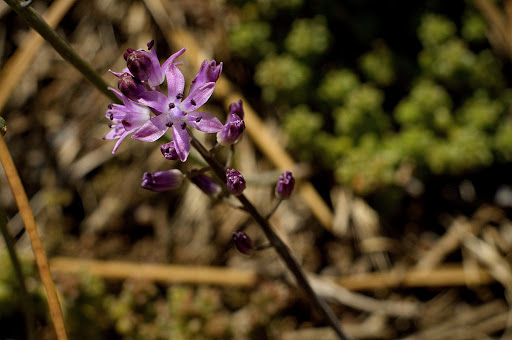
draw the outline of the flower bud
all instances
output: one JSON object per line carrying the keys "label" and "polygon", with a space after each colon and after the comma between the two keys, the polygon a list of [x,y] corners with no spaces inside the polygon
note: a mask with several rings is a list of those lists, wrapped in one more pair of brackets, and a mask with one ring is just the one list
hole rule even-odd
{"label": "flower bud", "polygon": [[157,192],[171,190],[179,188],[181,185],[185,176],[183,175],[181,171],[177,169],[171,170],[152,173],[150,172],[146,172],[143,174],[141,186],[146,189]]}
{"label": "flower bud", "polygon": [[242,118],[243,120],[244,116],[243,104],[242,100],[240,100],[237,102],[231,103],[229,107],[229,113],[230,115],[235,114],[239,116],[241,120]]}
{"label": "flower bud", "polygon": [[171,141],[171,142],[161,145],[161,151],[164,157],[168,160],[175,160],[179,159],[179,157],[176,150],[174,141]]}
{"label": "flower bud", "polygon": [[128,49],[124,56],[127,62],[127,66],[133,76],[138,79],[142,81],[146,81],[151,77],[152,71],[152,63],[150,58],[147,53],[147,52],[139,50]]}
{"label": "flower bud", "polygon": [[217,133],[217,140],[220,145],[227,146],[235,143],[242,134],[245,129],[245,124],[243,120],[236,114],[230,114],[227,123],[223,126],[222,130]]}
{"label": "flower bud", "polygon": [[243,192],[246,187],[246,182],[244,178],[241,173],[234,169],[227,169],[226,172],[226,184],[228,189],[230,193],[236,196],[240,195]]}
{"label": "flower bud", "polygon": [[198,186],[205,194],[216,197],[217,196],[222,192],[222,189],[220,185],[210,177],[204,174],[200,174],[189,178],[191,182]]}
{"label": "flower bud", "polygon": [[236,248],[239,252],[245,255],[250,255],[253,251],[254,249],[252,241],[250,237],[246,234],[243,232],[239,231],[233,233],[233,241]]}
{"label": "flower bud", "polygon": [[278,199],[284,200],[288,199],[291,195],[293,191],[295,184],[295,180],[290,171],[288,171],[281,175],[280,174],[279,180],[276,186],[275,190],[275,194]]}
{"label": "flower bud", "polygon": [[145,85],[137,79],[133,77],[128,73],[124,73],[119,77],[118,86],[119,90],[127,97],[132,100],[136,101],[140,98],[143,93],[147,91]]}
{"label": "flower bud", "polygon": [[222,62],[217,65],[215,60],[210,61],[209,63],[206,59],[201,65],[200,69],[192,82],[189,93],[193,93],[195,89],[206,83],[212,82],[216,82],[220,76],[222,72],[223,66]]}

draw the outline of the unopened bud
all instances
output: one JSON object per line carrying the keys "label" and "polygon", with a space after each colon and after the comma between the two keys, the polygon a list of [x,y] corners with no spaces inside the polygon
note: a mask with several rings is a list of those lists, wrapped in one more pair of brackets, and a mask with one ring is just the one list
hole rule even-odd
{"label": "unopened bud", "polygon": [[152,72],[152,64],[151,60],[146,52],[144,51],[128,49],[125,54],[125,58],[127,62],[127,66],[133,76],[138,79],[142,81],[148,80],[151,76]]}
{"label": "unopened bud", "polygon": [[253,243],[250,237],[246,234],[243,232],[239,231],[233,233],[233,241],[236,248],[239,252],[246,255],[250,255],[253,251],[254,250]]}
{"label": "unopened bud", "polygon": [[185,177],[181,171],[177,169],[171,170],[152,173],[150,172],[146,172],[143,174],[141,186],[146,189],[157,192],[171,190],[176,189],[180,187]]}
{"label": "unopened bud", "polygon": [[237,102],[231,103],[229,107],[229,113],[230,115],[234,114],[238,115],[242,120],[244,117],[243,103],[241,99]]}
{"label": "unopened bud", "polygon": [[217,141],[220,145],[227,146],[232,144],[236,142],[242,134],[245,129],[245,124],[243,120],[236,114],[230,114],[227,123],[223,127],[221,131],[217,133]]}
{"label": "unopened bud", "polygon": [[293,191],[295,184],[295,180],[290,171],[288,171],[281,175],[280,174],[279,180],[276,186],[275,190],[275,194],[278,199],[284,200],[288,199],[291,195]]}
{"label": "unopened bud", "polygon": [[230,193],[236,196],[240,195],[243,192],[246,187],[246,182],[244,178],[241,173],[234,169],[227,169],[226,172],[226,184],[228,189]]}
{"label": "unopened bud", "polygon": [[127,73],[123,73],[119,78],[118,85],[119,90],[127,97],[132,100],[136,101],[140,98],[143,93],[147,91],[145,85],[138,80]]}

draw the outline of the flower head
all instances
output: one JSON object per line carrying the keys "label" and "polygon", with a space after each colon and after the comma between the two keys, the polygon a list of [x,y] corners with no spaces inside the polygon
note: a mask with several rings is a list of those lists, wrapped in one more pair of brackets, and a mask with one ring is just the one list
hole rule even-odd
{"label": "flower head", "polygon": [[246,187],[246,182],[244,178],[241,173],[234,169],[227,169],[226,172],[226,184],[228,189],[230,193],[236,196],[240,195],[245,189]]}
{"label": "flower head", "polygon": [[[170,56],[161,66],[151,41],[148,45],[149,51],[128,49],[125,55],[128,67],[120,73],[110,71],[119,78],[118,85],[120,92],[113,90],[122,101],[124,105],[112,104],[115,113],[113,129],[104,139],[119,139],[114,149],[114,154],[123,139],[129,134],[133,133],[132,138],[145,142],[153,142],[160,138],[171,127],[176,154],[181,161],[185,161],[190,151],[190,138],[187,127],[210,133],[218,133],[223,127],[222,123],[215,117],[207,113],[196,111],[207,102],[213,92],[216,82],[222,71],[222,63],[218,64],[214,61],[207,61],[203,62],[186,98],[184,94],[184,76],[177,67],[181,64],[174,61],[185,52],[184,48]],[[167,95],[163,94],[158,88],[167,78]],[[113,112],[110,108],[106,116],[111,117]],[[150,116],[151,111],[155,116]]]}

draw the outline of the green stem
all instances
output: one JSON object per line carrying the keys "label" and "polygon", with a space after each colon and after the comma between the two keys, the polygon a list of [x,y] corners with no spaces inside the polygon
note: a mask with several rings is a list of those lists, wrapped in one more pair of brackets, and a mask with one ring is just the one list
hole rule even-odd
{"label": "green stem", "polygon": [[46,41],[50,43],[55,50],[68,62],[74,66],[88,80],[97,88],[114,102],[119,103],[119,99],[110,91],[107,89],[109,85],[102,78],[86,61],[81,58],[65,40],[58,35],[56,31],[47,24],[30,6],[24,8],[19,0],[4,0],[14,11],[26,21],[28,25],[40,34]]}
{"label": "green stem", "polygon": [[[274,231],[267,219],[263,217],[245,196],[242,194],[236,197],[242,204],[246,210],[260,226],[270,243],[272,245],[293,275],[294,275],[298,285],[303,289],[311,303],[325,319],[341,340],[349,340],[351,338],[343,332],[338,319],[323,299],[315,293],[308,281],[304,272],[299,264],[294,258],[286,245]],[[189,133],[191,137],[191,144],[202,156],[222,182],[226,183],[225,169],[191,133]]]}
{"label": "green stem", "polygon": [[13,267],[15,275],[20,285],[20,292],[26,327],[26,335],[28,340],[36,340],[35,325],[35,319],[33,305],[26,286],[20,262],[15,249],[13,240],[7,228],[7,219],[4,210],[0,207],[0,230],[4,239]]}

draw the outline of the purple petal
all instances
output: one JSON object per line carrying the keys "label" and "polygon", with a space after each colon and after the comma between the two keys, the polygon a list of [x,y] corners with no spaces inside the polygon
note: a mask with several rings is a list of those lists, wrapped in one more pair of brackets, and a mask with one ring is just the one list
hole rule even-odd
{"label": "purple petal", "polygon": [[[168,89],[168,97],[171,102],[176,102],[176,99],[179,99],[178,102],[183,98],[183,93],[185,84],[185,80],[183,74],[179,70],[173,62],[168,68],[166,72],[167,81]],[[182,98],[177,98],[179,94]]]}
{"label": "purple petal", "polygon": [[202,85],[198,87],[192,92],[188,95],[186,99],[182,102],[181,107],[185,108],[185,111],[190,112],[188,111],[193,111],[199,108],[208,101],[212,94],[215,88],[215,82],[210,82]]}
{"label": "purple petal", "polygon": [[112,140],[120,138],[126,131],[123,126],[124,125],[119,124],[119,125],[112,126],[111,130],[102,138],[105,140]]}
{"label": "purple petal", "polygon": [[167,97],[163,93],[156,91],[147,91],[142,94],[138,100],[139,103],[146,105],[152,108],[160,114],[166,112],[168,109],[169,101]]}
{"label": "purple petal", "polygon": [[218,118],[210,114],[201,112],[190,112],[188,115],[191,119],[188,123],[189,126],[203,132],[210,133],[215,133],[220,131],[223,129],[223,125]]}
{"label": "purple petal", "polygon": [[168,119],[167,115],[160,115],[155,117],[154,117],[148,121],[137,130],[132,136],[132,138],[145,142],[151,142],[155,141],[161,137],[168,129],[167,122],[168,124]]}
{"label": "purple petal", "polygon": [[172,63],[174,63],[174,61],[186,51],[186,47],[185,47],[180,50],[172,55],[166,60],[162,66],[162,70],[167,71],[167,67]]}
{"label": "purple petal", "polygon": [[212,82],[216,82],[220,76],[222,71],[223,65],[221,62],[218,66],[215,60],[210,61],[209,63],[206,59],[202,64],[198,72],[191,85],[190,90],[191,93],[198,87],[205,83]]}
{"label": "purple petal", "polygon": [[187,130],[182,128],[181,126],[177,126],[173,125],[173,140],[175,143],[176,150],[181,161],[184,162],[187,160],[190,149],[190,137],[188,134]]}

